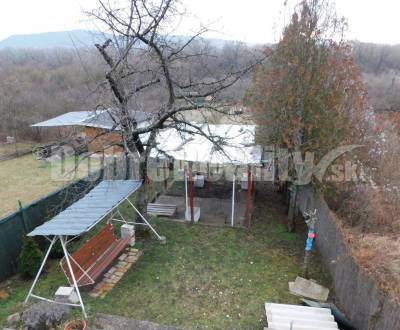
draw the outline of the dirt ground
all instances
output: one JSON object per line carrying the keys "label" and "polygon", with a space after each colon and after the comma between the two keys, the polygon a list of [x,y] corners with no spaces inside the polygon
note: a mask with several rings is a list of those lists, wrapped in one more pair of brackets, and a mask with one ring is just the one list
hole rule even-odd
{"label": "dirt ground", "polygon": [[[195,197],[194,202],[195,207],[200,207],[201,212],[200,223],[204,223],[216,225],[225,225],[231,223],[231,212],[232,202],[230,199],[210,198]],[[161,195],[156,201],[156,203],[163,204],[172,204],[177,205],[177,212],[175,217],[180,220],[184,220],[185,206],[185,202],[184,197],[179,196]],[[239,196],[242,198],[235,198],[235,213],[234,220],[235,226],[242,226],[245,221],[245,196]]]}
{"label": "dirt ground", "polygon": [[[203,188],[194,188],[195,202],[194,200],[195,207],[200,207],[201,210],[200,223],[205,223],[213,225],[231,225],[232,197],[232,183],[228,181],[221,181],[216,182],[210,181],[206,181]],[[176,218],[184,220],[185,204],[184,182],[180,181],[176,181],[170,186],[166,195],[159,196],[155,203],[166,204],[172,204],[177,205],[177,211]],[[246,191],[242,190],[238,183],[235,190],[235,201],[234,226],[243,226],[245,223],[246,201]],[[254,204],[253,197],[250,204]]]}

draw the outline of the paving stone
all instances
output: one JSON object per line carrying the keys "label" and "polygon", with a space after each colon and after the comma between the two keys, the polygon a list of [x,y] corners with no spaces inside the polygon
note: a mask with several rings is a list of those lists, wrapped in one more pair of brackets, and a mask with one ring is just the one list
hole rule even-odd
{"label": "paving stone", "polygon": [[99,282],[99,283],[95,285],[95,287],[91,290],[94,291],[99,290],[101,288],[102,282]]}
{"label": "paving stone", "polygon": [[127,257],[128,255],[126,253],[122,254],[118,259],[121,261],[124,261]]}
{"label": "paving stone", "polygon": [[136,256],[130,256],[126,259],[127,261],[128,262],[133,263],[137,261],[138,259],[138,257]]}
{"label": "paving stone", "polygon": [[111,283],[107,283],[104,287],[104,291],[108,291],[112,289],[115,285],[115,283],[109,282]]}
{"label": "paving stone", "polygon": [[113,267],[109,269],[108,272],[108,273],[113,274],[115,272],[116,268],[114,267]]}
{"label": "paving stone", "polygon": [[100,291],[103,287],[104,287],[105,283],[106,282],[102,281],[98,284],[97,284],[94,290]]}

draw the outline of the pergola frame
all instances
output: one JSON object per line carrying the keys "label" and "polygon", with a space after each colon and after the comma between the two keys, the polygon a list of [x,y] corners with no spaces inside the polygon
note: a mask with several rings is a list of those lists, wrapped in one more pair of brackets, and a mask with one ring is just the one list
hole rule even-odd
{"label": "pergola frame", "polygon": [[[194,214],[193,216],[194,208],[194,203],[193,180],[193,176],[192,169],[193,161],[188,161],[189,165],[189,176],[186,172],[186,167],[184,167],[184,173],[185,193],[185,214],[187,213],[187,209],[191,208],[191,222],[194,222]],[[251,194],[253,190],[253,186],[254,178],[253,174],[251,170],[251,165],[247,163],[247,179],[246,206],[246,217],[245,221],[247,227],[250,227],[250,221],[251,199]],[[236,174],[236,168],[232,178],[232,193],[231,202],[232,200],[231,209],[231,227],[234,227],[235,217],[235,196]],[[237,167],[239,165],[233,164],[230,165]],[[189,185],[188,182],[188,175],[189,177]]]}

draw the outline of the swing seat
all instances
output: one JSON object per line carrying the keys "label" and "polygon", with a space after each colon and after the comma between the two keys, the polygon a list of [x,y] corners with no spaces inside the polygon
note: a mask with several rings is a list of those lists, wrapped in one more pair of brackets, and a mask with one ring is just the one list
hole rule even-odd
{"label": "swing seat", "polygon": [[[123,251],[130,242],[131,237],[119,239],[115,236],[112,224],[107,224],[107,225],[75,252],[71,255],[70,259],[71,267],[78,285],[79,286],[85,286],[94,284],[98,278],[104,274],[112,263]],[[70,285],[73,285],[73,280],[68,267],[66,260],[62,261],[62,267]]]}

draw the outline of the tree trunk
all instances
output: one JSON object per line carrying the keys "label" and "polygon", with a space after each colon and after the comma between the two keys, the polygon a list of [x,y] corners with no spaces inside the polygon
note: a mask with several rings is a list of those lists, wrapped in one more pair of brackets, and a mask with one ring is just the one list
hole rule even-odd
{"label": "tree trunk", "polygon": [[310,259],[311,255],[311,251],[305,251],[304,259],[303,263],[303,267],[302,276],[306,279],[308,279],[309,275],[309,273],[308,275]]}
{"label": "tree trunk", "polygon": [[295,230],[295,212],[297,196],[297,192],[298,188],[297,185],[292,185],[292,186],[290,189],[289,210],[288,213],[288,221],[287,225],[289,233],[290,232],[294,232]]}

